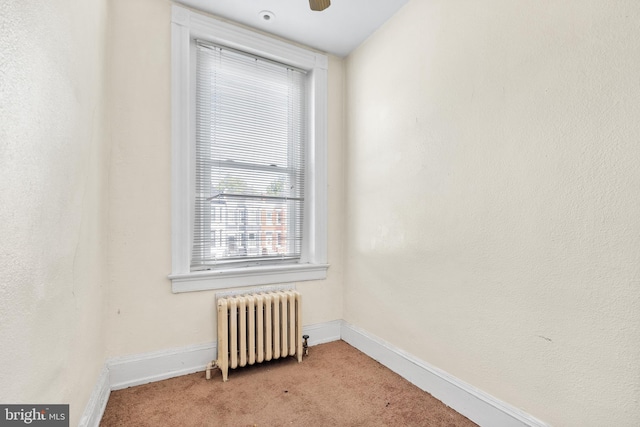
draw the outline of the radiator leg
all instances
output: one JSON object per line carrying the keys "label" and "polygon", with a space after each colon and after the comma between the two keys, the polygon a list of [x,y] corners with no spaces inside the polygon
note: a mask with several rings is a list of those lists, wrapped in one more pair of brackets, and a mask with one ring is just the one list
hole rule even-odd
{"label": "radiator leg", "polygon": [[227,382],[228,380],[228,366],[224,368],[221,368],[222,375],[223,379],[223,382]]}

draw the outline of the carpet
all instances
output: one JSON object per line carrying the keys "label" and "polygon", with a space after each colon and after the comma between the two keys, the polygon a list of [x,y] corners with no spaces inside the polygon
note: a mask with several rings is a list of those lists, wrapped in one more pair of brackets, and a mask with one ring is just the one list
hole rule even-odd
{"label": "carpet", "polygon": [[219,370],[214,370],[212,380],[206,381],[202,372],[112,392],[100,425],[104,427],[117,426],[302,426],[306,427],[327,426],[476,426],[474,423],[343,341],[337,341],[312,347],[301,364],[291,357],[229,371],[229,382],[223,383]]}

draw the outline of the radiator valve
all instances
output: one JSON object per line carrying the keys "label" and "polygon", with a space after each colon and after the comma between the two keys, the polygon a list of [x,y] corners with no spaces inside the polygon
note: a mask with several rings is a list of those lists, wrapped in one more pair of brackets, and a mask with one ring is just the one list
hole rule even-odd
{"label": "radiator valve", "polygon": [[218,368],[217,361],[218,360],[214,360],[214,361],[209,362],[206,367],[206,379],[209,380],[211,379],[211,373],[212,369],[214,369]]}
{"label": "radiator valve", "polygon": [[303,352],[305,356],[308,356],[308,341],[309,335],[303,335],[304,342],[303,343]]}

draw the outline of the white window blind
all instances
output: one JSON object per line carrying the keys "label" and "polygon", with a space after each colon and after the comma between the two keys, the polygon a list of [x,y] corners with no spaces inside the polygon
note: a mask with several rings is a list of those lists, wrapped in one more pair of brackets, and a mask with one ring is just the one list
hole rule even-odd
{"label": "white window blind", "polygon": [[196,77],[196,157],[195,210],[191,264],[192,270],[210,269],[219,266],[281,262],[294,262],[300,258],[303,227],[306,129],[306,73],[295,68],[202,41],[196,41],[197,56]]}

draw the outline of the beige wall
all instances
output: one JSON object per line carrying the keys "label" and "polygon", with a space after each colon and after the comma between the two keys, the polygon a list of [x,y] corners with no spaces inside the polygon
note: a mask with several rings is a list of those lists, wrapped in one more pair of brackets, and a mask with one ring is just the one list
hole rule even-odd
{"label": "beige wall", "polygon": [[[305,297],[305,325],[343,318],[481,389],[552,424],[565,426],[634,425],[640,418],[640,219],[640,120],[640,8],[635,0],[542,2],[500,0],[413,0],[345,62],[331,56],[329,75],[329,279],[297,285]],[[82,2],[5,0],[0,7],[0,225],[0,284],[0,402],[71,403],[72,425],[76,424],[106,358],[214,341],[213,291],[172,295],[167,275],[170,271],[170,6],[169,0],[110,0],[86,0]]]}
{"label": "beige wall", "polygon": [[106,186],[107,140],[105,135],[104,76],[107,10],[106,0],[66,1],[41,1],[3,0],[0,9],[0,270],[0,403],[70,403],[71,425],[77,424],[104,363],[105,341],[102,307],[105,279],[107,202]]}
{"label": "beige wall", "polygon": [[[109,241],[108,356],[119,356],[215,341],[214,291],[173,294],[167,275],[171,272],[170,187],[171,146],[170,101],[170,2],[162,0],[113,0],[110,33],[111,122],[113,137],[109,192],[110,208]],[[329,147],[330,166],[329,175],[329,277],[326,281],[297,284],[305,299],[304,324],[310,324],[340,319],[342,314],[341,284],[342,280],[342,184],[343,180],[342,143],[342,60],[330,58],[329,82],[330,86]]]}
{"label": "beige wall", "polygon": [[413,0],[348,59],[346,69],[348,146],[346,171],[347,234],[345,288],[345,319],[469,383],[552,424],[560,426],[634,426],[640,422],[640,158],[640,4],[635,0],[597,1]]}

